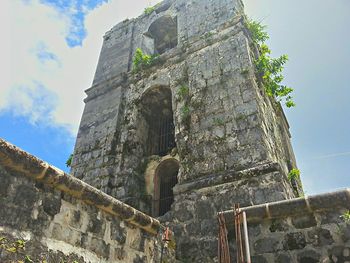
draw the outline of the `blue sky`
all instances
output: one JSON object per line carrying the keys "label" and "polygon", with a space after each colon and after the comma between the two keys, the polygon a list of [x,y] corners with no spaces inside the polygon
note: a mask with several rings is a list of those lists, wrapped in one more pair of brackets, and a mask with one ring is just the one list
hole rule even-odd
{"label": "blue sky", "polygon": [[[5,25],[4,34],[9,36],[1,43],[2,60],[0,65],[5,77],[0,80],[0,137],[64,170],[66,160],[73,149],[76,134],[83,108],[84,91],[91,85],[102,41],[103,34],[119,21],[141,14],[144,8],[157,2],[145,0],[66,0],[7,0],[0,11],[0,22]],[[285,83],[295,89],[294,96],[298,107],[285,110],[291,127],[294,149],[302,176],[302,180],[307,194],[313,194],[350,186],[350,177],[348,173],[350,158],[350,123],[349,119],[350,107],[348,101],[350,97],[350,36],[348,26],[350,22],[350,2],[346,0],[300,1],[262,0],[245,0],[247,15],[268,25],[270,37],[269,44],[274,55],[288,54],[290,59],[285,70]]]}

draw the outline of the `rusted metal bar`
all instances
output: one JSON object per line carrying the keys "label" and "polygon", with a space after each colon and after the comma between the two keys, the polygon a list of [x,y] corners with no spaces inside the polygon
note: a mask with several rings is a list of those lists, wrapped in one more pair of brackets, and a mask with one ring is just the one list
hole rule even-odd
{"label": "rusted metal bar", "polygon": [[240,208],[239,204],[235,204],[233,209],[234,213],[234,220],[236,239],[236,249],[237,249],[236,253],[236,257],[237,263],[244,263],[243,246],[242,242],[241,225],[241,217]]}
{"label": "rusted metal bar", "polygon": [[230,257],[229,246],[227,236],[228,232],[227,231],[225,219],[223,213],[218,213],[217,218],[218,216],[219,227],[218,246],[218,253],[219,263],[230,263],[231,261]]}
{"label": "rusted metal bar", "polygon": [[169,153],[170,150],[176,146],[175,139],[175,133],[174,129],[175,129],[173,122],[173,118],[171,117],[163,118],[165,117],[159,117],[159,118],[151,120],[149,124],[149,132],[147,140],[147,153],[150,155],[155,155],[164,156]]}

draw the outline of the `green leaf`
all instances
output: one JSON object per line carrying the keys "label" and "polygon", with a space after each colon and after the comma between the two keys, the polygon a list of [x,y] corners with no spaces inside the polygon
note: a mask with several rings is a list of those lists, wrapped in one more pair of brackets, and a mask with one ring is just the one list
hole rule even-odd
{"label": "green leaf", "polygon": [[31,256],[26,255],[24,260],[25,262],[26,263],[34,263],[33,260],[29,257]]}
{"label": "green leaf", "polygon": [[133,72],[135,73],[140,71],[154,64],[154,63],[159,57],[159,55],[158,54],[150,55],[144,54],[142,50],[139,48],[137,48],[134,55],[133,60]]}
{"label": "green leaf", "polygon": [[12,247],[5,249],[9,252],[14,253],[18,250],[17,249],[16,247]]}
{"label": "green leaf", "polygon": [[68,159],[67,158],[66,165],[67,167],[71,167],[72,160],[73,156],[73,154],[71,154]]}
{"label": "green leaf", "polygon": [[249,19],[246,21],[246,25],[249,30],[251,34],[251,36],[254,42],[258,44],[258,43],[262,43],[269,39],[269,37],[266,31],[265,32],[266,27],[267,26],[263,25],[259,22]]}

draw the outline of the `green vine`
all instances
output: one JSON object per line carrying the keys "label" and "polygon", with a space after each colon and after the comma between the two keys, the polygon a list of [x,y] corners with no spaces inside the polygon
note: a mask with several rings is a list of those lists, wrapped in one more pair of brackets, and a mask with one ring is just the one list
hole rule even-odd
{"label": "green vine", "polygon": [[189,86],[185,84],[181,84],[177,92],[177,100],[183,102],[183,106],[180,109],[180,115],[182,123],[187,127],[189,127],[190,120],[191,114],[190,101],[191,99]]}
{"label": "green vine", "polygon": [[300,176],[300,170],[293,168],[295,169],[290,170],[288,174],[288,178],[296,195],[299,197],[304,197],[304,193],[302,189],[302,184]]}
{"label": "green vine", "polygon": [[341,214],[341,218],[343,219],[345,223],[350,223],[350,210],[348,210],[344,212],[342,216]]}
{"label": "green vine", "polygon": [[188,105],[184,105],[181,109],[181,116],[183,121],[185,121],[189,119],[190,115],[190,109]]}
{"label": "green vine", "polygon": [[300,180],[300,170],[296,169],[293,169],[289,172],[288,177],[288,178],[290,181],[295,180]]}
{"label": "green vine", "polygon": [[159,3],[158,3],[153,6],[148,7],[144,9],[144,14],[149,15],[155,11],[157,11],[155,10],[161,6],[161,2]]}
{"label": "green vine", "polygon": [[189,95],[189,88],[188,86],[183,84],[182,86],[181,84],[181,86],[177,92],[178,97],[183,100],[185,100]]}
{"label": "green vine", "polygon": [[135,54],[133,58],[133,72],[136,73],[151,66],[158,60],[159,56],[160,55],[150,55],[144,54],[142,50],[139,48],[137,48]]}
{"label": "green vine", "polygon": [[72,162],[73,154],[70,154],[69,158],[67,159],[66,164],[67,167],[71,167]]}
{"label": "green vine", "polygon": [[213,121],[214,125],[219,126],[224,126],[225,125],[225,121],[223,119],[219,118],[214,118]]}
{"label": "green vine", "polygon": [[260,22],[254,21],[250,19],[247,20],[246,25],[251,34],[252,39],[254,42],[254,43],[258,45],[265,42],[265,41],[269,39],[269,35],[268,34],[265,30],[266,30],[266,26],[261,24]]}
{"label": "green vine", "polygon": [[148,7],[144,9],[144,13],[147,15],[149,15],[155,11],[155,7],[153,5],[152,7]]}
{"label": "green vine", "polygon": [[278,58],[271,58],[271,51],[265,43],[265,41],[269,39],[267,32],[265,31],[266,27],[260,23],[252,20],[248,19],[246,23],[247,27],[251,34],[251,37],[254,43],[259,47],[260,55],[258,59],[256,59],[255,64],[257,73],[268,95],[275,98],[278,102],[284,100],[285,104],[288,108],[296,106],[291,95],[293,89],[287,86],[281,84],[284,79],[282,73],[285,64],[288,60],[288,55],[283,55]]}

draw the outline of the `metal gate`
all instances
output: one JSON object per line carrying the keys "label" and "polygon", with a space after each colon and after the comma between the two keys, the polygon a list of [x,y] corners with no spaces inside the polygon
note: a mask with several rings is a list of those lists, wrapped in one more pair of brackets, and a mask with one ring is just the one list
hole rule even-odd
{"label": "metal gate", "polygon": [[175,140],[175,134],[173,120],[171,116],[166,118],[162,118],[156,119],[149,123],[150,127],[148,142],[148,149],[149,155],[155,155],[164,156],[168,154],[176,145]]}

